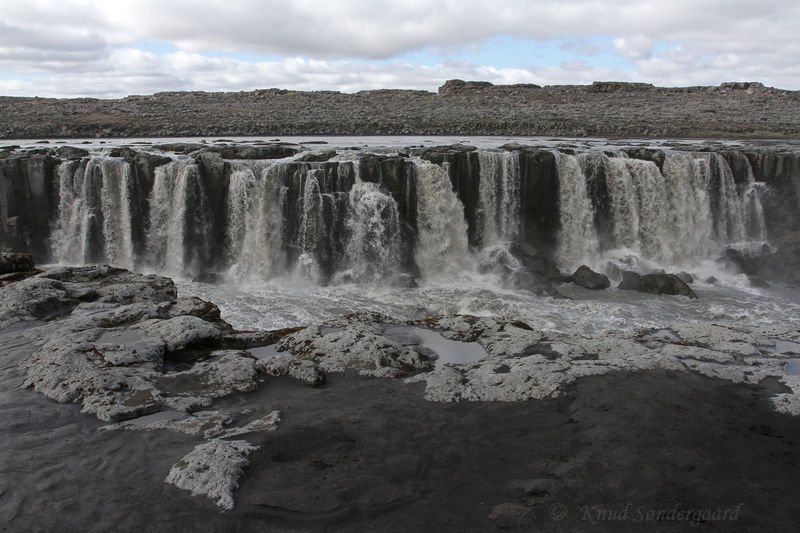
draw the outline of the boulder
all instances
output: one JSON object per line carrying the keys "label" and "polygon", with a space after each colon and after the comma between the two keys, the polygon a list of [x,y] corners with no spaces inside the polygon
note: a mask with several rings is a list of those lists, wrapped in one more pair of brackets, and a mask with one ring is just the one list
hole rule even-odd
{"label": "boulder", "polygon": [[770,284],[758,277],[754,276],[748,276],[749,286],[756,288],[769,288]]}
{"label": "boulder", "polygon": [[298,149],[292,147],[284,144],[273,144],[271,145],[227,145],[215,146],[208,148],[209,151],[219,153],[223,159],[279,159],[293,156],[297,153]]}
{"label": "boulder", "polygon": [[81,159],[89,156],[89,152],[87,150],[70,146],[61,146],[56,149],[55,152],[60,158],[72,160]]}
{"label": "boulder", "polygon": [[329,160],[337,155],[336,151],[332,149],[320,151],[312,151],[303,153],[296,158],[297,161],[310,162],[324,162]]}
{"label": "boulder", "polygon": [[608,277],[604,275],[593,271],[585,265],[581,265],[571,277],[572,282],[585,288],[592,290],[596,290],[608,288],[610,285],[610,281]]}
{"label": "boulder", "polygon": [[691,290],[686,283],[674,274],[648,274],[641,277],[639,291],[655,294],[680,295],[692,298],[697,298],[696,294]]}
{"label": "boulder", "polygon": [[681,271],[676,274],[677,278],[678,277],[687,284],[691,284],[695,281],[692,275],[684,271]]}
{"label": "boulder", "polygon": [[36,270],[36,269],[32,255],[28,253],[0,253],[0,274],[5,274],[21,272],[31,272]]}
{"label": "boulder", "polygon": [[640,290],[642,276],[636,272],[630,271],[622,271],[622,280],[618,286],[619,289],[626,290]]}

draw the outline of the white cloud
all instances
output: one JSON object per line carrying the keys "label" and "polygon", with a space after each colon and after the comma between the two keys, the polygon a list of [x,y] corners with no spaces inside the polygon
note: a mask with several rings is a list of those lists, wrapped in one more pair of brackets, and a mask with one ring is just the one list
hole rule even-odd
{"label": "white cloud", "polygon": [[[660,85],[713,84],[733,80],[755,80],[783,88],[800,89],[800,73],[795,58],[800,57],[800,7],[784,0],[697,0],[689,3],[664,0],[495,0],[407,0],[402,2],[283,0],[127,0],[103,1],[77,0],[4,0],[0,18],[0,93],[13,94],[119,96],[163,90],[240,90],[269,87],[352,91],[380,87],[434,89],[448,78],[483,79],[494,82],[585,83],[600,79],[643,81]],[[604,38],[613,44],[572,47],[584,59],[558,67],[551,64],[517,68],[447,63],[432,66],[406,65],[391,59],[408,52],[449,55],[455,50],[475,50],[485,40],[499,34],[539,41],[570,38],[579,43]],[[612,69],[592,64],[599,52],[617,54],[620,68]],[[146,41],[172,44],[177,51],[158,55],[140,48]],[[219,52],[269,58],[275,60],[235,60]]]}
{"label": "white cloud", "polygon": [[622,56],[629,59],[645,59],[650,57],[655,41],[651,38],[640,35],[636,35],[628,37],[619,37],[613,39],[613,44],[616,51]]}

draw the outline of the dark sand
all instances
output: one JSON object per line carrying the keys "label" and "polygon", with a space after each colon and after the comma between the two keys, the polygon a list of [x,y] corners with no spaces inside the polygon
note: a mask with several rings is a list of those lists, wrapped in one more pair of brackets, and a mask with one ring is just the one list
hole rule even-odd
{"label": "dark sand", "polygon": [[[170,468],[202,439],[168,431],[96,431],[103,423],[79,412],[79,406],[58,404],[35,392],[18,388],[23,378],[16,365],[31,348],[9,340],[14,332],[0,330],[0,523],[2,531],[467,531],[493,530],[500,525],[547,531],[792,531],[800,521],[800,420],[771,411],[768,391],[687,373],[647,372],[584,378],[561,399],[520,403],[438,404],[422,399],[423,387],[386,379],[368,379],[350,375],[331,375],[327,384],[315,390],[285,378],[267,378],[256,393],[236,395],[216,403],[218,407],[263,412],[280,408],[283,420],[276,432],[241,436],[263,448],[253,453],[235,496],[236,509],[224,513],[209,500],[162,483]],[[672,510],[676,505],[708,510],[734,509],[741,504],[735,521],[707,520],[694,527],[688,519],[644,520],[647,510]],[[493,521],[488,518],[496,504],[511,510]],[[545,479],[526,495],[522,480]],[[581,509],[594,504],[602,511]]]}

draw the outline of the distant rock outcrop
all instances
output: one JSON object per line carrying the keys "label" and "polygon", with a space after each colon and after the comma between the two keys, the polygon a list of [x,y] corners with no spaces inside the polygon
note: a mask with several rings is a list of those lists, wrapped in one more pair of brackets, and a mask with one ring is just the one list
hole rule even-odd
{"label": "distant rock outcrop", "polygon": [[771,88],[755,82],[725,83],[716,87],[656,87],[651,84],[601,81],[588,85],[539,86],[534,84],[496,85],[483,81],[448,80],[436,93],[413,90],[372,90],[349,94],[332,91],[293,91],[274,89],[230,93],[168,92],[112,100],[0,97],[0,138],[127,136],[339,135],[539,135],[570,136],[797,138],[800,134],[800,93]]}

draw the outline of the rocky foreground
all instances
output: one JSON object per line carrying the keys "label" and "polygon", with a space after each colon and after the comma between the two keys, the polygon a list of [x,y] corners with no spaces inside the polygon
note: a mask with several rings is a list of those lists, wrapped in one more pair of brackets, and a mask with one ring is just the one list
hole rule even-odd
{"label": "rocky foreground", "polygon": [[[695,442],[696,435],[681,436],[681,421],[694,429],[704,416],[762,421],[742,431],[733,421],[713,425],[714,438],[733,439],[752,452],[746,467],[765,476],[751,483],[779,483],[774,490],[787,490],[784,479],[771,471],[793,471],[800,459],[796,418],[800,413],[800,376],[787,374],[786,361],[798,357],[800,329],[789,327],[733,327],[704,323],[678,323],[665,328],[591,338],[533,330],[526,323],[459,315],[404,322],[376,314],[347,315],[307,327],[276,331],[234,331],[221,317],[217,306],[196,298],[180,298],[171,279],[104,266],[87,266],[15,273],[0,290],[0,340],[4,353],[2,386],[6,413],[17,421],[9,426],[9,442],[22,447],[39,416],[22,395],[26,386],[56,401],[75,404],[104,423],[96,427],[107,435],[144,431],[182,435],[186,438],[142,462],[162,465],[172,453],[172,465],[147,482],[147,491],[157,491],[158,479],[231,510],[240,491],[248,503],[245,515],[281,529],[334,526],[346,530],[369,525],[392,530],[384,516],[418,507],[437,483],[453,481],[438,470],[452,464],[464,471],[462,450],[445,448],[424,459],[418,453],[432,443],[390,441],[410,428],[403,409],[423,418],[445,416],[431,427],[412,431],[418,437],[429,433],[480,436],[480,445],[504,451],[508,456],[474,458],[482,467],[516,473],[480,496],[484,527],[564,526],[569,531],[591,526],[575,505],[570,521],[553,514],[554,504],[601,503],[620,491],[624,476],[664,488],[668,495],[649,493],[648,505],[747,505],[748,517],[734,525],[745,528],[764,523],[763,497],[740,494],[710,496],[739,465],[721,464],[716,472],[715,442]],[[578,406],[583,402],[619,413],[631,436],[597,433],[593,437],[618,447],[639,446],[639,431],[670,432],[670,437],[655,446],[671,450],[638,449],[641,470],[625,474],[596,471],[593,453],[611,461],[620,451],[554,428],[602,424],[603,414],[559,420],[567,405]],[[448,364],[421,341],[420,330],[484,355],[476,361]],[[0,502],[4,523],[38,529],[36,519],[26,514],[24,497]],[[577,477],[611,476],[599,502],[584,501],[590,493],[577,491]],[[695,501],[687,501],[684,472],[700,468],[702,480]],[[125,462],[127,445],[138,458],[141,442],[132,436],[112,461]],[[125,517],[130,526],[166,525],[144,512],[141,518]],[[326,421],[349,436],[316,434],[310,429]],[[475,404],[471,411],[440,411],[439,402]],[[40,453],[52,453],[83,454],[64,441]],[[768,520],[779,525],[793,519],[790,512],[772,510]],[[420,514],[435,523],[451,514],[445,507]],[[348,445],[348,439],[382,441],[380,459],[372,445]],[[540,407],[498,407],[496,402],[511,404],[536,400]],[[334,436],[340,450],[313,451]],[[520,410],[535,409],[538,417],[520,419]],[[554,442],[530,447],[549,433]],[[77,438],[104,441],[85,430]],[[642,397],[622,399],[629,387]],[[335,481],[335,488],[326,494],[317,489]],[[707,515],[703,524],[715,527],[721,523]],[[215,517],[214,523],[228,529],[231,523]],[[258,486],[246,484],[253,469]],[[376,376],[395,384],[377,385]],[[549,460],[531,459],[543,451]],[[406,527],[420,526],[406,516]],[[277,493],[276,485],[292,481]]]}
{"label": "rocky foreground", "polygon": [[404,90],[376,90],[347,94],[329,91],[307,92],[272,89],[233,93],[173,92],[144,96],[130,96],[118,100],[0,97],[0,138],[72,137],[325,135],[530,135],[617,137],[772,138],[800,138],[800,92],[765,87],[759,83],[725,83],[717,87],[662,88],[640,83],[596,82],[588,86],[548,86],[526,85],[494,86],[487,82],[449,80],[436,93]]}

